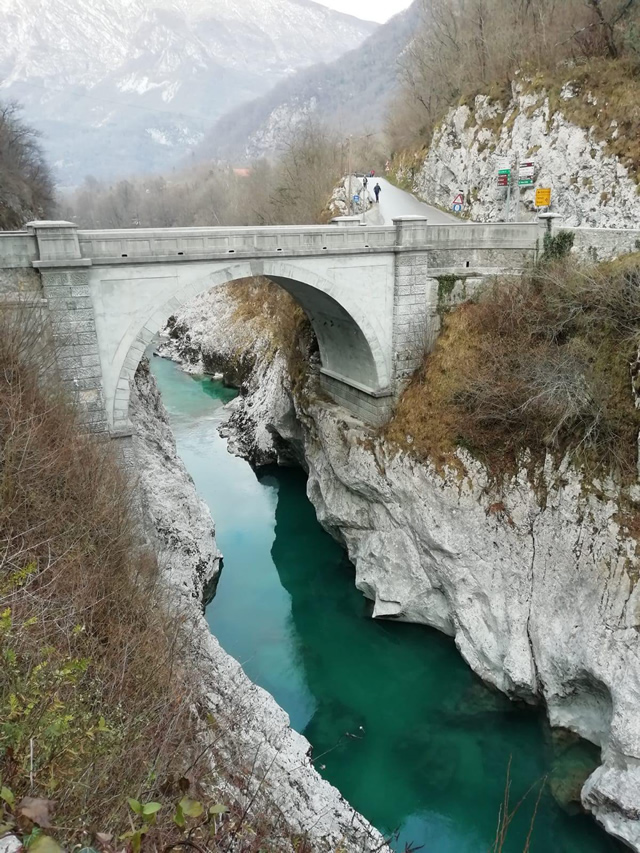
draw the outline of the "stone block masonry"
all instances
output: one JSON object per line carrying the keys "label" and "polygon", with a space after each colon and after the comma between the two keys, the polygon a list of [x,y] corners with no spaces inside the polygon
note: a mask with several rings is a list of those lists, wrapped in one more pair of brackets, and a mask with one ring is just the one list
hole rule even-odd
{"label": "stone block masonry", "polygon": [[380,427],[387,422],[391,414],[394,398],[389,394],[376,397],[324,373],[320,373],[320,385],[335,402],[342,406],[365,423]]}
{"label": "stone block masonry", "polygon": [[438,284],[429,274],[428,264],[424,253],[412,252],[399,255],[396,261],[396,273],[394,285],[393,350],[394,380],[397,393],[420,364],[424,352],[432,347],[440,328],[440,318],[438,312]]}
{"label": "stone block masonry", "polygon": [[58,372],[70,394],[77,404],[81,419],[89,431],[97,434],[109,432],[103,391],[101,370],[95,320],[90,293],[88,272],[86,268],[77,268],[69,270],[40,268],[42,291],[49,307],[48,315],[55,348]]}

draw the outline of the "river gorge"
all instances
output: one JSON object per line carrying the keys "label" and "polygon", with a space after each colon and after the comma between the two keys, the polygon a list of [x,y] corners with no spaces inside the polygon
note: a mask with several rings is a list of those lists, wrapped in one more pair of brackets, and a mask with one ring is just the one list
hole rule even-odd
{"label": "river gorge", "polygon": [[514,703],[482,683],[465,664],[451,639],[425,626],[371,619],[371,605],[354,586],[354,570],[343,548],[321,527],[306,493],[305,474],[298,468],[267,466],[254,471],[246,461],[229,453],[217,430],[226,417],[223,407],[235,393],[206,376],[190,376],[169,360],[156,358],[150,361],[176,438],[177,450],[217,524],[217,542],[225,560],[216,594],[206,611],[207,621],[223,648],[240,662],[250,679],[270,692],[290,717],[291,725],[311,742],[315,767],[366,818],[383,833],[394,836],[395,849],[414,844],[434,853],[484,853],[493,847],[508,766],[511,761],[511,806],[531,789],[514,821],[503,851],[513,853],[523,851],[539,787],[546,778],[529,850],[559,853],[612,853],[623,848],[574,805],[584,779],[599,764],[599,750],[569,734],[550,728],[542,711]]}

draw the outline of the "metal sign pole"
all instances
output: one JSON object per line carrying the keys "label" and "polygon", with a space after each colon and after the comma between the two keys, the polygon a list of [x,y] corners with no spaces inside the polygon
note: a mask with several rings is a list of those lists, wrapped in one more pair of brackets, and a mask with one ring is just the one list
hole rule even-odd
{"label": "metal sign pole", "polygon": [[515,176],[516,174],[517,184],[515,198],[515,214],[514,221],[519,223],[520,219],[520,203],[521,199],[520,176],[520,157],[519,152],[516,155]]}
{"label": "metal sign pole", "polygon": [[349,134],[348,141],[348,158],[349,180],[348,188],[349,196],[349,214],[353,215],[352,185],[352,155],[351,142],[352,138]]}

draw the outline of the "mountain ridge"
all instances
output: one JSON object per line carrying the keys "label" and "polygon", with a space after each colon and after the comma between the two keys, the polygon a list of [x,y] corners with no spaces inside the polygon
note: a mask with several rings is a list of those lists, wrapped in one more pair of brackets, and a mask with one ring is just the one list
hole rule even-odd
{"label": "mountain ridge", "polygon": [[0,25],[5,37],[0,45],[0,98],[23,102],[27,119],[43,132],[45,146],[61,183],[77,183],[87,172],[107,179],[123,173],[166,169],[195,144],[208,126],[227,110],[258,95],[302,67],[339,56],[378,27],[308,0],[218,0],[213,4],[202,0],[0,0]]}
{"label": "mountain ridge", "polygon": [[273,154],[286,145],[298,126],[312,116],[319,116],[323,124],[346,133],[367,130],[380,126],[380,118],[397,85],[398,59],[409,43],[421,13],[420,0],[416,0],[408,8],[394,16],[370,35],[362,44],[331,63],[323,63],[299,71],[293,76],[279,83],[264,95],[222,116],[213,126],[195,150],[199,158],[230,159],[242,162]]}

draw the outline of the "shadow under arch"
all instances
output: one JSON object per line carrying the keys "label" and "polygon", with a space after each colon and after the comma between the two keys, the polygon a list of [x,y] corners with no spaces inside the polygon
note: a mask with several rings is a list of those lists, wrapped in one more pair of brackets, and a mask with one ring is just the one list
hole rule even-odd
{"label": "shadow under arch", "polygon": [[162,328],[170,315],[202,293],[217,287],[252,277],[265,277],[287,291],[298,303],[308,316],[318,341],[322,371],[340,381],[372,395],[386,393],[390,385],[389,359],[385,355],[379,332],[367,315],[366,301],[344,293],[338,293],[334,283],[299,265],[277,261],[266,261],[219,266],[206,264],[210,268],[198,276],[185,281],[177,279],[178,286],[174,292],[163,292],[161,304],[148,304],[141,306],[131,319],[127,330],[121,335],[112,359],[116,382],[114,388],[105,387],[107,408],[115,429],[128,427],[129,384],[147,347]]}
{"label": "shadow under arch", "polygon": [[371,332],[369,339],[355,319],[338,301],[325,292],[300,281],[279,276],[270,275],[266,277],[283,288],[294,298],[307,314],[314,330],[318,342],[323,369],[349,382],[355,383],[376,391],[380,381],[379,370],[372,348]]}

